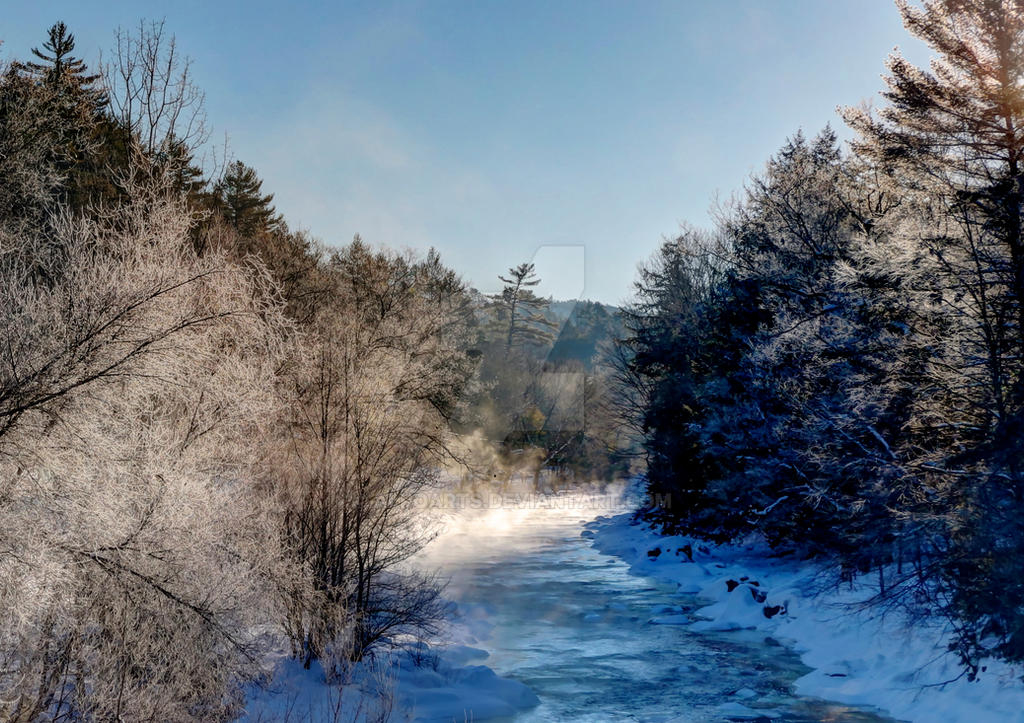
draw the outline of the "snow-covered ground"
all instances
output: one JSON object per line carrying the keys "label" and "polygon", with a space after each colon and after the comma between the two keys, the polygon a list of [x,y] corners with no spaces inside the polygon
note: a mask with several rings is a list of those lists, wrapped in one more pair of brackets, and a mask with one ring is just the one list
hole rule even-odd
{"label": "snow-covered ground", "polygon": [[[490,653],[473,645],[488,636],[491,627],[486,614],[474,615],[452,602],[453,617],[440,640],[425,642],[407,641],[400,649],[381,653],[378,659],[353,666],[344,685],[329,684],[316,660],[308,670],[282,650],[277,652],[272,680],[264,687],[251,686],[246,697],[245,714],[238,723],[377,723],[458,723],[496,719],[507,720],[518,712],[537,706],[538,698],[525,684],[499,676],[484,664]],[[447,510],[431,510],[431,514],[450,523],[444,534],[430,546],[435,554],[423,553],[415,566],[430,572],[442,567],[445,560],[458,562],[458,555],[447,549],[446,542],[453,537],[458,538],[460,516]],[[479,519],[481,510],[472,515]]]}
{"label": "snow-covered ground", "polygon": [[877,708],[898,719],[923,723],[1001,723],[1024,720],[1024,688],[1019,670],[991,660],[978,681],[970,682],[962,675],[955,657],[947,652],[948,634],[939,623],[907,625],[900,613],[879,614],[858,610],[857,603],[878,591],[865,581],[823,591],[817,571],[807,563],[773,558],[762,545],[707,546],[684,537],[662,536],[643,525],[633,524],[629,513],[595,519],[583,533],[601,551],[627,561],[633,573],[675,583],[682,598],[696,596],[707,605],[689,615],[669,612],[651,617],[651,624],[686,625],[694,631],[725,631],[754,630],[799,652],[804,663],[815,670],[796,680],[796,694]]}
{"label": "snow-covered ground", "polygon": [[239,723],[267,723],[285,721],[292,723],[358,723],[378,721],[425,723],[446,723],[507,717],[537,704],[537,697],[522,683],[497,676],[492,669],[478,663],[489,655],[486,651],[462,645],[434,648],[421,644],[412,650],[396,651],[386,660],[357,666],[350,674],[350,680],[345,686],[329,685],[316,662],[306,671],[298,661],[285,657],[280,658],[273,680],[264,688],[251,688],[246,704],[246,713]]}

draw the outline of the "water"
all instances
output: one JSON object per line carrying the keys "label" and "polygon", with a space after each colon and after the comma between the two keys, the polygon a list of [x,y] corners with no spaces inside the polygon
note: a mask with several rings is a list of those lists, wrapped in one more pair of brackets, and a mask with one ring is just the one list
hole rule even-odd
{"label": "water", "polygon": [[[679,595],[673,586],[629,574],[624,562],[597,552],[580,534],[584,524],[579,511],[549,510],[467,512],[452,519],[451,529],[424,551],[422,562],[441,568],[451,579],[448,596],[459,602],[461,624],[480,640],[474,644],[491,652],[485,663],[501,675],[527,683],[541,699],[540,705],[515,717],[516,723],[563,721],[594,722],[629,721],[722,721],[732,719],[719,705],[740,702],[770,714],[761,720],[858,722],[891,720],[837,704],[793,697],[790,684],[808,670],[791,651],[765,642],[764,635],[751,632],[712,634],[691,632],[684,626],[651,625],[647,621],[660,606],[695,607],[696,600]],[[746,700],[733,694],[746,688],[758,696]]]}

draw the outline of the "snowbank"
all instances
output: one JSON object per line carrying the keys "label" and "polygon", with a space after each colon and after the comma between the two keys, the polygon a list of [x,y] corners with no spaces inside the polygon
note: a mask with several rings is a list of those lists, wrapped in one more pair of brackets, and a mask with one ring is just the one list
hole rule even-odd
{"label": "snowbank", "polygon": [[286,658],[279,661],[273,680],[264,688],[253,688],[247,697],[246,712],[239,723],[269,723],[273,721],[288,721],[292,723],[359,723],[384,719],[417,723],[446,723],[510,717],[519,711],[537,705],[539,701],[528,687],[519,682],[499,677],[487,666],[471,663],[487,658],[488,652],[462,645],[437,650],[421,643],[410,650],[396,651],[383,665],[356,665],[346,686],[329,685],[316,662],[306,671],[298,661]]}
{"label": "snowbank", "polygon": [[[677,583],[680,594],[695,596],[706,605],[687,616],[671,611],[652,611],[651,624],[689,624],[694,631],[755,630],[800,652],[803,663],[815,669],[797,681],[795,693],[853,705],[874,707],[900,720],[928,723],[975,723],[1024,721],[1024,690],[1019,669],[993,661],[975,683],[961,676],[957,661],[947,650],[948,634],[940,625],[909,624],[896,612],[884,616],[856,610],[857,604],[875,592],[867,582],[821,592],[815,569],[806,564],[772,557],[764,546],[711,546],[683,537],[662,536],[644,526],[632,524],[630,514],[609,517],[599,517],[583,532],[601,552],[625,559],[634,573]],[[727,717],[744,714],[739,703]]]}

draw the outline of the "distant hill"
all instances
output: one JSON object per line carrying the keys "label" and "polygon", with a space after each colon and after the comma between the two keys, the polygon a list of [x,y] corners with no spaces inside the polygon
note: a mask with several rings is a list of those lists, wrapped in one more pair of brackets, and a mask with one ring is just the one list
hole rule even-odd
{"label": "distant hill", "polygon": [[560,332],[546,359],[552,362],[560,362],[575,360],[582,362],[588,371],[593,369],[602,345],[622,336],[623,328],[619,308],[588,300],[570,300],[568,301],[553,301],[549,307],[549,316],[557,320],[561,326]]}
{"label": "distant hill", "polygon": [[566,321],[579,303],[596,303],[578,300],[556,300],[552,299],[549,304],[548,311],[549,318],[552,318],[560,323]]}

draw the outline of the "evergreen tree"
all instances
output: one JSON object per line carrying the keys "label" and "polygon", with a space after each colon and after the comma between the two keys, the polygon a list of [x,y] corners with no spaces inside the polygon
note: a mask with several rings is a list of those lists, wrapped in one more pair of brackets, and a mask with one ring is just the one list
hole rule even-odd
{"label": "evergreen tree", "polygon": [[553,341],[556,324],[544,316],[543,312],[548,308],[549,300],[537,297],[532,289],[542,281],[536,277],[534,264],[524,263],[509,269],[508,277],[499,275],[499,279],[505,284],[502,294],[492,296],[492,310],[494,317],[494,327],[501,332],[505,345],[505,352],[525,346],[542,346]]}
{"label": "evergreen tree", "polygon": [[56,22],[48,31],[48,38],[43,45],[43,49],[32,48],[31,52],[38,60],[21,63],[16,63],[15,66],[40,82],[64,92],[71,105],[76,106],[88,114],[94,115],[103,111],[107,103],[107,95],[97,84],[100,74],[90,74],[84,61],[72,55],[75,45],[75,39],[63,22]]}
{"label": "evergreen tree", "polygon": [[203,207],[208,201],[208,183],[203,171],[195,162],[194,155],[184,143],[172,138],[166,144],[167,150],[156,159],[158,169],[168,174],[171,188],[176,192],[181,194],[190,201],[191,205],[195,207]]}
{"label": "evergreen tree", "polygon": [[[130,134],[106,114],[108,100],[98,74],[90,74],[85,62],[73,55],[76,40],[64,23],[58,22],[50,28],[42,49],[33,47],[34,61],[13,63],[5,91],[14,94],[13,102],[36,104],[40,109],[37,143],[45,147],[46,162],[61,179],[62,195],[74,211],[82,212],[92,203],[124,200],[113,175],[127,168],[131,142]],[[27,86],[19,89],[16,80],[19,76]],[[31,86],[33,99],[25,98]]]}
{"label": "evergreen tree", "polygon": [[272,204],[273,194],[262,194],[262,181],[257,175],[254,169],[237,160],[229,165],[222,179],[216,184],[214,192],[217,202],[226,221],[244,237],[249,238],[282,228],[283,221]]}
{"label": "evergreen tree", "polygon": [[909,208],[901,242],[908,251],[898,258],[906,292],[916,297],[919,321],[916,328],[929,352],[917,385],[914,416],[907,424],[919,441],[906,464],[916,470],[933,500],[932,516],[945,522],[949,549],[940,550],[945,570],[943,596],[960,632],[957,649],[974,672],[987,647],[1013,660],[1024,660],[1024,592],[1022,588],[1024,541],[1024,237],[1021,219],[1024,185],[1024,3],[1014,0],[929,0],[919,7],[898,1],[907,28],[938,54],[929,71],[915,67],[897,53],[889,58],[885,107],[874,116],[864,109],[847,111],[848,122],[860,133],[855,147],[905,199]]}
{"label": "evergreen tree", "polygon": [[730,514],[728,501],[712,502],[706,494],[707,482],[718,474],[708,466],[715,463],[704,454],[699,430],[709,411],[703,402],[702,386],[709,378],[714,364],[726,361],[712,350],[710,317],[722,275],[705,252],[712,241],[705,235],[689,228],[677,238],[664,243],[652,260],[642,266],[635,287],[636,299],[622,310],[626,336],[620,343],[615,381],[620,391],[620,406],[632,410],[629,423],[639,435],[645,452],[647,486],[651,499],[663,501],[658,507],[646,511],[648,518],[671,530],[686,529],[697,532],[691,523],[704,511],[712,511],[719,521],[719,530],[731,526],[724,518]]}

